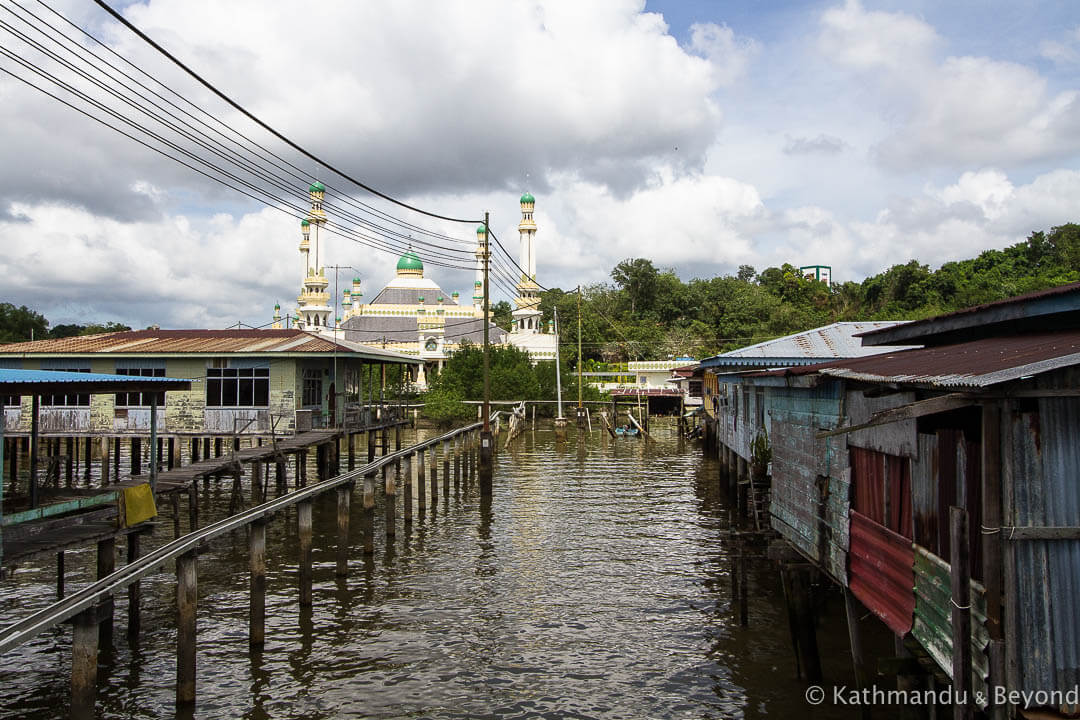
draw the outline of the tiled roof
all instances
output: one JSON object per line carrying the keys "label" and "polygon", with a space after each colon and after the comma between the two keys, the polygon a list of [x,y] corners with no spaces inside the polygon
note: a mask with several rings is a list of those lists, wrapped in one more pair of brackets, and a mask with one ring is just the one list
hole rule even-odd
{"label": "tiled roof", "polygon": [[403,359],[391,353],[376,353],[368,348],[359,348],[312,333],[294,329],[168,330],[149,329],[55,339],[50,339],[0,345],[0,355],[73,355],[116,354],[139,355],[207,354],[243,354],[308,353],[312,354],[349,353],[385,360]]}

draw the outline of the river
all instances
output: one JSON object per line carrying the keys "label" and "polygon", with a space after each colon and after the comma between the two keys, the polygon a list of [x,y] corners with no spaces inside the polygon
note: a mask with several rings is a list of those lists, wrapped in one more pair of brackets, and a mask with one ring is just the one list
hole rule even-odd
{"label": "river", "polygon": [[[594,431],[585,442],[558,440],[549,429],[529,430],[496,457],[493,505],[482,514],[475,485],[442,500],[386,546],[382,510],[376,511],[376,553],[366,559],[361,551],[359,496],[352,502],[353,557],[348,578],[335,579],[336,508],[333,492],[315,504],[314,605],[308,612],[298,607],[295,511],[267,525],[267,646],[259,653],[249,651],[247,640],[247,540],[244,534],[217,541],[199,556],[198,699],[192,715],[199,718],[673,718],[856,717],[851,708],[810,707],[804,699],[805,684],[797,678],[776,566],[764,558],[751,563],[749,628],[741,628],[730,606],[729,560],[723,536],[728,526],[726,501],[718,491],[716,462],[677,438],[674,427],[657,424],[654,444],[635,438],[610,439]],[[135,646],[124,637],[125,597],[117,600],[115,644],[101,661],[97,712],[101,718],[155,718],[175,716],[175,579],[167,572],[144,581],[143,633]],[[62,627],[0,658],[0,718],[63,718],[70,699],[70,627]],[[52,600],[56,570],[48,561],[20,568],[2,587],[0,622],[6,623]],[[818,639],[827,680],[852,684],[842,605],[833,597],[825,605]],[[94,549],[68,553],[68,589],[85,586],[93,577]],[[228,503],[228,483],[210,488],[220,508]],[[171,520],[157,528],[154,545],[171,539]]]}

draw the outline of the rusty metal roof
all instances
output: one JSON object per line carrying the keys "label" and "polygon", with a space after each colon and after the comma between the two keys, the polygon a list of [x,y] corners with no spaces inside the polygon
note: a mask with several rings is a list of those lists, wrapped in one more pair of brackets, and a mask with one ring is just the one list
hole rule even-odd
{"label": "rusty metal roof", "polygon": [[1080,330],[1071,330],[979,339],[953,345],[890,352],[863,358],[840,360],[799,367],[754,373],[761,376],[781,376],[819,374],[848,379],[872,382],[904,383],[933,387],[956,388],[981,388],[1073,365],[1080,365]]}
{"label": "rusty metal roof", "polygon": [[864,322],[839,322],[730,351],[701,361],[702,367],[786,367],[809,364],[823,360],[838,358],[855,358],[900,349],[896,347],[865,347],[857,337],[861,333],[890,328],[903,323],[899,321],[868,321]]}
{"label": "rusty metal roof", "polygon": [[278,354],[302,354],[325,355],[334,353],[347,354],[387,362],[416,362],[416,359],[394,352],[360,345],[297,329],[167,330],[149,329],[34,341],[0,345],[0,356],[111,355],[242,354],[249,355]]}

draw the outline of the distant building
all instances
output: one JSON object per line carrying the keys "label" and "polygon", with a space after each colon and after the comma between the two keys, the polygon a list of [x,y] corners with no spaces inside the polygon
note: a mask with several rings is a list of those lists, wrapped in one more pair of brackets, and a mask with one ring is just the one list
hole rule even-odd
{"label": "distant building", "polygon": [[819,281],[831,286],[832,280],[832,270],[831,266],[821,265],[800,266],[800,272],[805,278]]}
{"label": "distant building", "polygon": [[534,218],[535,197],[527,192],[520,197],[522,218],[519,224],[519,236],[520,248],[519,261],[520,277],[516,287],[518,296],[515,301],[512,330],[508,339],[509,343],[529,353],[533,362],[555,359],[557,339],[549,323],[546,333],[542,327],[542,313],[539,308],[541,287],[537,284],[535,235],[537,229]]}

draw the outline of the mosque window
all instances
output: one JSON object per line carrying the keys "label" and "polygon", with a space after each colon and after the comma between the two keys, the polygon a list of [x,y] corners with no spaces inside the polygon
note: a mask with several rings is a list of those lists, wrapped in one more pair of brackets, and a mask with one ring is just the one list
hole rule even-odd
{"label": "mosque window", "polygon": [[212,367],[207,369],[206,390],[206,407],[269,407],[269,366],[263,367]]}

